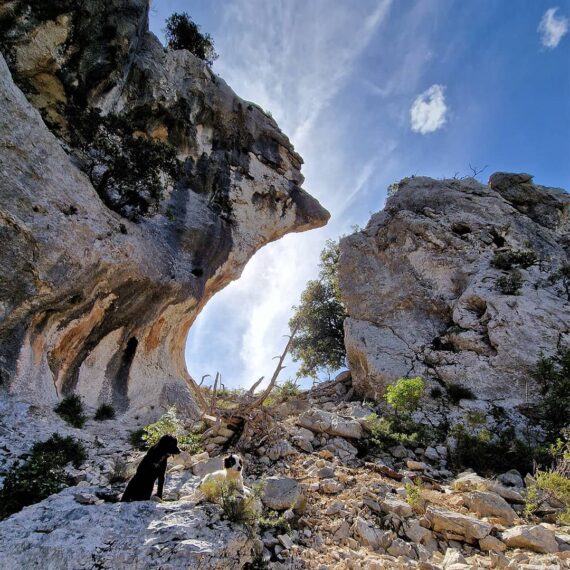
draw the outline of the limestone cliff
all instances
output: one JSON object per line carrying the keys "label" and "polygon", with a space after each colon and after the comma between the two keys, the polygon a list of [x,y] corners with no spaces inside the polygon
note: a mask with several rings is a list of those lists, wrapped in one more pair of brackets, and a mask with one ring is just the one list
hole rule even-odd
{"label": "limestone cliff", "polygon": [[570,345],[570,297],[557,271],[570,260],[570,196],[562,190],[542,187],[533,183],[530,175],[495,173],[486,186],[474,180],[437,180],[421,177],[406,178],[397,185],[384,210],[374,215],[364,230],[341,241],[340,285],[349,316],[345,323],[345,336],[349,362],[356,388],[361,393],[381,395],[386,385],[400,377],[423,376],[434,387],[445,388],[455,383],[470,389],[477,398],[505,408],[533,403],[539,393],[532,372],[540,353],[553,354],[558,346]]}
{"label": "limestone cliff", "polygon": [[[148,28],[148,0],[76,3],[63,0],[47,3],[14,0],[0,7],[0,85],[0,379],[17,396],[49,404],[65,393],[79,391],[91,406],[109,400],[119,410],[142,414],[176,401],[190,412],[196,407],[188,389],[183,351],[187,330],[209,297],[240,275],[246,262],[261,247],[289,232],[306,230],[326,224],[329,214],[302,189],[301,159],[273,119],[255,105],[242,100],[202,62],[186,51],[166,51]],[[87,118],[112,117],[133,129],[129,141],[148,140],[174,151],[180,174],[148,202],[142,216],[129,215],[129,208],[99,191],[106,173],[88,139],[82,148],[74,133]],[[120,150],[122,141],[116,130],[109,138]]]}

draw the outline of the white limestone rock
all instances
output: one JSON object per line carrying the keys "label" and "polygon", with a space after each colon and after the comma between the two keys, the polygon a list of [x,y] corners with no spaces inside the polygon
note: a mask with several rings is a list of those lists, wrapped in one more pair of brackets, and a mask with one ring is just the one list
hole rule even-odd
{"label": "white limestone rock", "polygon": [[[107,503],[91,505],[80,505],[73,499],[78,490],[69,488],[41,502],[27,508],[0,523],[0,558],[3,570],[18,570],[22,568],[41,568],[45,570],[88,570],[95,566],[102,569],[136,569],[140,568],[178,570],[197,568],[223,570],[238,569],[252,559],[253,543],[243,528],[220,520],[218,508],[209,505],[196,507],[193,503],[147,501],[128,503]],[[85,488],[82,493],[95,493],[95,488]]]}
{"label": "white limestone rock", "polygon": [[[357,393],[380,398],[387,385],[402,377],[420,376],[428,380],[433,377],[446,384],[457,383],[472,390],[476,397],[487,400],[507,410],[539,397],[540,392],[532,372],[541,352],[552,355],[562,340],[569,343],[570,302],[562,286],[548,283],[548,277],[569,260],[567,243],[570,235],[569,195],[562,190],[537,186],[528,175],[497,173],[490,177],[490,186],[473,180],[436,180],[424,177],[410,177],[399,182],[397,192],[388,198],[384,210],[373,215],[366,228],[341,240],[339,276],[342,299],[349,313],[345,323],[345,341],[354,387]],[[525,250],[530,247],[542,261],[527,268],[518,268],[524,280],[520,295],[504,295],[496,288],[496,280],[505,273],[491,265],[495,253],[502,250]]]}

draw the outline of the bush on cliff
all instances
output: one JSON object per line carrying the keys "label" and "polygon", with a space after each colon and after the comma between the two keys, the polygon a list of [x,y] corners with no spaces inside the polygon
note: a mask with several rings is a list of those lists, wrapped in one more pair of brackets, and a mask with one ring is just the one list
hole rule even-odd
{"label": "bush on cliff", "polygon": [[385,397],[387,403],[395,410],[396,414],[401,413],[410,413],[417,409],[420,400],[425,390],[425,383],[421,377],[408,379],[404,378],[399,379],[393,384],[387,386]]}
{"label": "bush on cliff", "polygon": [[543,423],[551,439],[558,437],[562,429],[570,424],[570,348],[559,348],[555,356],[549,357],[541,355],[536,367],[535,376],[540,386],[542,395],[541,410]]}
{"label": "bush on cliff", "polygon": [[296,376],[318,379],[319,373],[332,373],[346,364],[346,354],[343,325],[346,314],[346,310],[340,298],[337,270],[340,253],[338,242],[329,239],[320,255],[319,279],[309,281],[301,297],[301,305],[293,307],[294,313],[289,322],[290,331],[297,330],[290,349],[294,361],[302,363]]}
{"label": "bush on cliff", "polygon": [[73,146],[80,151],[84,169],[98,194],[107,207],[124,217],[133,221],[157,213],[166,186],[172,184],[182,176],[182,163],[177,159],[175,149],[172,145],[149,138],[143,130],[144,126],[135,115],[115,115],[101,116],[98,111],[92,110],[87,112],[71,109],[70,114],[74,129],[70,139]]}
{"label": "bush on cliff", "polygon": [[7,473],[0,494],[0,520],[17,512],[26,506],[36,503],[61,490],[69,484],[69,479],[65,472],[65,466],[70,463],[77,469],[85,461],[87,455],[82,444],[71,437],[62,437],[54,433],[47,441],[34,443],[26,462],[17,461]]}
{"label": "bush on cliff", "polygon": [[164,31],[167,42],[168,48],[175,50],[185,49],[189,51],[194,55],[211,65],[218,55],[215,51],[213,40],[208,32],[204,34],[200,32],[200,26],[193,22],[188,13],[173,13],[166,21],[166,26]]}
{"label": "bush on cliff", "polygon": [[68,423],[74,427],[78,428],[82,428],[87,419],[84,413],[84,407],[83,402],[80,396],[76,394],[71,394],[73,395],[66,396],[55,406],[54,411]]}

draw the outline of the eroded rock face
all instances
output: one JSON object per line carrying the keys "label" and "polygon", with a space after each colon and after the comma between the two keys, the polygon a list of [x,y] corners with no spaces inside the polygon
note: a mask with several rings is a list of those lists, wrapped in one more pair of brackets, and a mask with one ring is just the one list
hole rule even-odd
{"label": "eroded rock face", "polygon": [[[91,405],[109,401],[119,410],[153,415],[173,401],[190,413],[196,408],[188,388],[183,349],[188,329],[209,297],[239,276],[245,264],[260,247],[290,232],[307,230],[325,224],[330,214],[302,189],[301,159],[273,120],[258,107],[239,98],[205,64],[186,51],[166,51],[147,29],[148,0],[89,2],[80,8],[65,0],[48,3],[15,1],[0,7],[0,46],[9,66],[0,57],[0,237],[0,379],[13,393],[32,401],[51,403],[63,394],[78,390]],[[153,213],[134,222],[106,206],[85,173],[68,136],[78,115],[94,108],[135,121],[138,136],[172,145],[183,167],[183,175],[167,188]]]}
{"label": "eroded rock face", "polygon": [[[440,180],[418,177],[401,180],[395,194],[388,199],[384,210],[374,215],[365,229],[341,241],[340,286],[349,316],[345,322],[345,339],[354,385],[359,392],[373,396],[382,395],[386,385],[401,377],[423,376],[432,386],[445,387],[455,383],[471,389],[476,397],[507,408],[531,401],[540,394],[531,375],[540,353],[553,354],[557,347],[570,344],[570,300],[562,282],[550,279],[570,259],[569,195],[562,190],[542,187],[533,183],[529,175],[496,173],[485,186],[474,180]],[[532,251],[537,259],[527,267],[515,263],[509,272],[493,266],[492,261],[497,252]],[[510,276],[512,271],[518,271],[523,282],[519,294],[505,294],[499,290],[498,278]]]}

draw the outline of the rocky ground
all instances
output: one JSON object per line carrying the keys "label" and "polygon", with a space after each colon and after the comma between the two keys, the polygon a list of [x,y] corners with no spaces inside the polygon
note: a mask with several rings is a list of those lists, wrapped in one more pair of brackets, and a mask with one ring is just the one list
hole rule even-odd
{"label": "rocky ground", "polygon": [[[245,453],[247,485],[265,480],[264,507],[280,512],[280,525],[266,525],[255,534],[225,520],[220,506],[189,501],[202,475],[221,466],[220,451],[225,435],[210,435],[209,452],[193,455],[185,453],[171,461],[163,502],[111,503],[124,487],[123,479],[142,455],[128,444],[129,432],[137,427],[114,420],[102,422],[89,421],[82,430],[71,428],[49,410],[3,400],[0,424],[0,459],[3,471],[34,442],[46,438],[53,432],[80,438],[89,450],[89,460],[78,470],[69,469],[77,484],[0,522],[0,555],[5,569],[28,568],[241,568],[256,561],[250,568],[369,569],[419,568],[423,569],[538,568],[570,569],[570,528],[554,524],[554,508],[542,507],[543,519],[526,519],[524,513],[527,477],[513,470],[489,480],[472,472],[452,473],[446,445],[409,449],[399,445],[376,457],[359,458],[357,446],[366,436],[365,419],[372,407],[344,400],[350,395],[350,379],[331,383],[275,407],[272,414],[280,418],[272,428],[258,435],[255,453]],[[421,486],[412,484],[422,478]]]}

